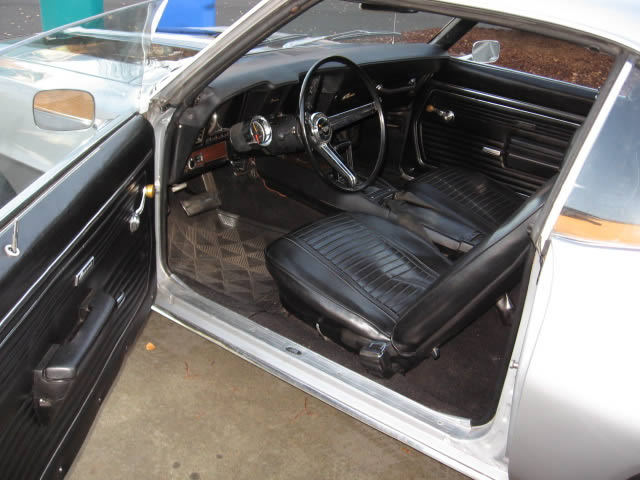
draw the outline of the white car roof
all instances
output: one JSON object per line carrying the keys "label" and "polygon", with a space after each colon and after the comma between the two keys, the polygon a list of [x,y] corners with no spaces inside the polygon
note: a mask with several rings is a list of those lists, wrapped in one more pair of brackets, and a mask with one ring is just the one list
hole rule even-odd
{"label": "white car roof", "polygon": [[471,8],[481,16],[483,12],[495,14],[497,12],[525,19],[529,21],[558,25],[595,36],[628,48],[640,53],[640,0],[437,0],[418,0],[406,3],[420,4],[430,9],[447,10],[451,7],[458,6],[465,8]]}

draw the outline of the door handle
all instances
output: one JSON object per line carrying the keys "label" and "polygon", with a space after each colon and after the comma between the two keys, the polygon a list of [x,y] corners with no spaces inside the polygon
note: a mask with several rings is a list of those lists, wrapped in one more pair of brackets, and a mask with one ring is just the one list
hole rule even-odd
{"label": "door handle", "polygon": [[[46,423],[50,421],[60,409],[72,387],[81,377],[83,368],[98,337],[117,305],[115,299],[103,292],[95,292],[88,297],[81,308],[80,326],[71,340],[61,345],[52,345],[33,372],[33,402],[35,410],[41,422]],[[85,376],[90,372],[84,372]]]}
{"label": "door handle", "polygon": [[142,193],[140,203],[137,209],[133,212],[128,221],[130,230],[132,233],[136,232],[139,228],[141,221],[141,216],[144,210],[146,198],[153,198],[155,190],[153,185],[147,185],[142,188]]}

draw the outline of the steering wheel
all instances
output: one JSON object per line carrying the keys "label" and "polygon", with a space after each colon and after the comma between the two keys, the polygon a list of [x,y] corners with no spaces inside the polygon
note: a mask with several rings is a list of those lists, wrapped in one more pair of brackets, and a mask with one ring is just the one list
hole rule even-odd
{"label": "steering wheel", "polygon": [[[381,102],[372,80],[360,67],[350,60],[341,56],[331,56],[316,62],[307,73],[302,84],[299,99],[299,119],[303,141],[312,163],[317,173],[332,186],[340,190],[351,192],[359,191],[370,185],[379,173],[384,159],[386,139],[385,134],[385,125]],[[307,97],[314,78],[319,68],[328,63],[338,63],[346,66],[353,71],[369,92],[372,102],[329,116],[319,111],[314,111],[315,98],[308,104]],[[348,145],[344,157],[332,143],[333,133],[373,115],[377,115],[380,129],[378,153],[374,166],[367,178],[359,177],[354,170],[352,163],[350,145]],[[332,169],[322,168],[320,158],[325,160]],[[314,90],[319,85],[316,80]]]}

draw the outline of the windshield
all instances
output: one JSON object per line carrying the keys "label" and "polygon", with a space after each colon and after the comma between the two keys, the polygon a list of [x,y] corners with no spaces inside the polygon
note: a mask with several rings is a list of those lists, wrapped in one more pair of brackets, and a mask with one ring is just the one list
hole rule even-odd
{"label": "windshield", "polygon": [[359,3],[340,0],[325,0],[310,9],[286,25],[277,33],[268,38],[263,44],[273,48],[289,48],[314,43],[319,41],[371,43],[427,43],[450,21],[451,17],[424,12],[405,13],[364,9]]}

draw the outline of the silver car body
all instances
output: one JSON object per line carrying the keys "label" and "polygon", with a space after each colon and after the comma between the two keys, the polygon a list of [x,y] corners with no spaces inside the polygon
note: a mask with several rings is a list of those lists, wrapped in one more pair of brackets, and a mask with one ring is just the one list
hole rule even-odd
{"label": "silver car body", "polygon": [[[476,479],[536,478],[627,479],[640,473],[640,387],[636,381],[637,357],[635,350],[640,327],[634,316],[636,309],[633,275],[640,265],[637,248],[567,236],[556,228],[558,219],[622,87],[631,74],[635,57],[640,51],[640,7],[629,0],[604,4],[593,0],[518,2],[506,0],[469,1],[393,0],[394,4],[517,27],[589,44],[621,57],[601,93],[584,128],[589,133],[569,150],[564,171],[532,236],[539,252],[533,262],[521,324],[495,417],[484,425],[472,426],[468,419],[449,416],[420,405],[305,348],[194,292],[167,269],[163,255],[166,191],[163,165],[169,123],[177,105],[202,81],[225,68],[224,57],[241,40],[263,30],[268,36],[269,20],[284,11],[303,11],[318,0],[264,0],[210,43],[195,59],[170,72],[160,66],[161,74],[144,82],[147,94],[161,88],[148,107],[147,115],[155,130],[157,274],[158,288],[155,310],[290,383],[453,468]],[[97,78],[107,93],[114,95],[114,110],[97,113],[101,123],[126,110],[115,99],[135,95],[125,86]],[[27,83],[17,102],[30,101],[36,90],[47,88],[47,69],[43,67],[41,78]],[[16,145],[0,145],[0,152],[14,157]],[[35,68],[19,63],[10,67],[31,74]],[[68,87],[75,85],[75,77],[70,74]]]}

